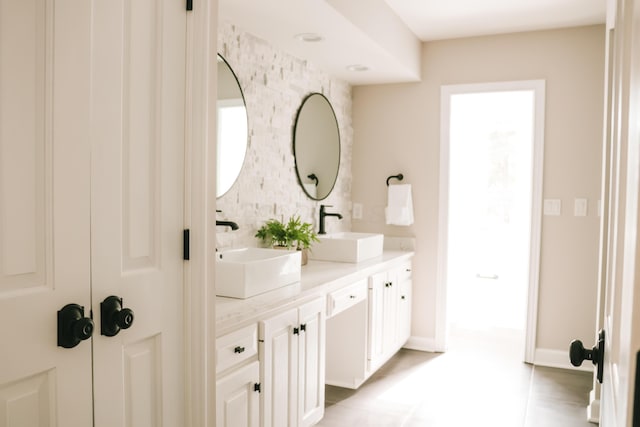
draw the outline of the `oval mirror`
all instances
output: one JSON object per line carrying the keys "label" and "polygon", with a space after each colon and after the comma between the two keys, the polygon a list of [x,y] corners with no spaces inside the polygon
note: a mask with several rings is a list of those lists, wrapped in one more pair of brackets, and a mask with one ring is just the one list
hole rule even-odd
{"label": "oval mirror", "polygon": [[218,53],[217,60],[218,67],[217,74],[217,108],[216,181],[216,197],[221,197],[231,188],[239,176],[244,162],[248,140],[248,120],[246,106],[243,93],[238,80],[235,74],[225,59]]}
{"label": "oval mirror", "polygon": [[324,200],[331,192],[337,179],[340,160],[340,138],[337,120],[333,109],[327,98],[319,93],[312,93],[304,99],[297,113],[295,124],[293,145],[294,149],[295,163],[298,180],[304,191],[312,200]]}

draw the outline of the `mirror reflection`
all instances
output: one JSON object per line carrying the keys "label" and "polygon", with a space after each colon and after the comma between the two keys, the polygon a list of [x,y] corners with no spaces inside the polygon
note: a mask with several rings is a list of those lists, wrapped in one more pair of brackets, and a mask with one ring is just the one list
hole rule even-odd
{"label": "mirror reflection", "polygon": [[247,148],[248,136],[248,121],[246,107],[241,87],[235,74],[225,59],[218,53],[217,88],[217,141],[216,164],[216,197],[221,197],[233,186],[241,171],[244,161]]}
{"label": "mirror reflection", "polygon": [[319,93],[311,93],[302,103],[297,114],[294,132],[294,152],[298,181],[307,195],[314,200],[323,200],[330,194],[335,184],[338,174],[340,158],[340,138],[337,120],[333,109],[327,98]]}

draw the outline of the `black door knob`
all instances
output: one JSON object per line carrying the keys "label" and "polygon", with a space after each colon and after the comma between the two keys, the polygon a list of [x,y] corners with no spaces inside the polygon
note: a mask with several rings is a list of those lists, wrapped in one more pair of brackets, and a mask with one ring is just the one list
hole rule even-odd
{"label": "black door knob", "polygon": [[599,331],[598,344],[591,349],[585,349],[583,343],[579,340],[573,340],[570,344],[569,352],[571,364],[576,367],[581,365],[584,360],[591,360],[593,364],[597,366],[597,378],[600,383],[602,383],[604,366],[605,338],[605,334],[604,330]]}
{"label": "black door knob", "polygon": [[101,304],[101,334],[107,336],[114,336],[118,334],[121,329],[128,329],[133,324],[134,318],[134,314],[132,310],[128,308],[123,308],[123,299],[116,296],[108,296]]}
{"label": "black door knob", "polygon": [[82,341],[91,337],[94,329],[94,323],[90,318],[84,317],[84,307],[77,304],[69,304],[58,311],[58,331],[57,342],[58,346],[65,348],[72,348],[76,346]]}

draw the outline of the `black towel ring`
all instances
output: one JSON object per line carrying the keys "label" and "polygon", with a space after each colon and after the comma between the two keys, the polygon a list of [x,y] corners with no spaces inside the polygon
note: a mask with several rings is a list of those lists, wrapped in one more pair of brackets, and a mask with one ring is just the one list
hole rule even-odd
{"label": "black towel ring", "polygon": [[397,179],[400,181],[402,181],[404,177],[402,176],[404,175],[400,173],[400,174],[389,176],[386,181],[386,185],[389,186],[389,181],[392,179]]}

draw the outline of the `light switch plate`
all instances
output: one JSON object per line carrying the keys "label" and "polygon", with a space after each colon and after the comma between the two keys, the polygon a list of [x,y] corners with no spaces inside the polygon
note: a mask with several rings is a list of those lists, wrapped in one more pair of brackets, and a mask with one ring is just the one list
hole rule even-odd
{"label": "light switch plate", "polygon": [[587,199],[579,198],[578,200],[578,198],[574,200],[574,216],[578,217],[578,216],[582,217],[587,216],[588,203]]}
{"label": "light switch plate", "polygon": [[557,216],[561,215],[561,200],[559,199],[544,199],[544,215],[551,216]]}

